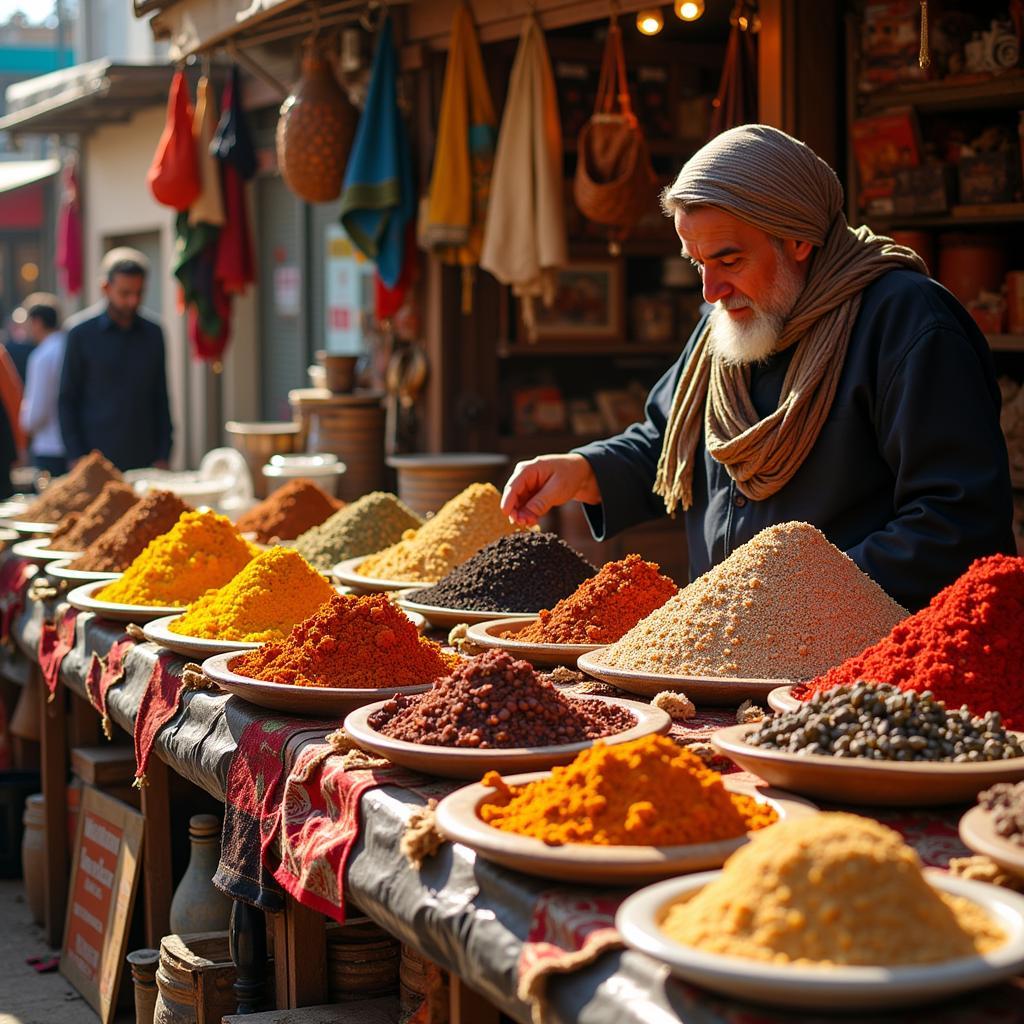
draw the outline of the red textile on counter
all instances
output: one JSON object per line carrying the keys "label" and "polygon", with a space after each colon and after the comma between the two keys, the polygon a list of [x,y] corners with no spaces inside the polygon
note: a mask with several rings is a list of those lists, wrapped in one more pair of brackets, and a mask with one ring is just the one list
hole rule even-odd
{"label": "red textile on counter", "polygon": [[12,557],[0,564],[0,644],[8,644],[11,640],[11,626],[24,607],[25,595],[29,583],[36,573],[38,566],[26,560]]}
{"label": "red textile on counter", "polygon": [[169,94],[165,125],[147,176],[147,183],[156,201],[179,211],[186,211],[200,195],[201,185],[193,128],[193,110],[184,73],[178,70],[173,78]]}
{"label": "red textile on counter", "polygon": [[85,678],[85,686],[90,703],[103,718],[105,731],[109,721],[106,703],[107,693],[111,687],[123,680],[125,669],[124,663],[127,653],[135,647],[135,641],[126,636],[114,643],[105,658],[101,658],[96,652],[92,654]]}
{"label": "red textile on counter", "polygon": [[252,247],[245,183],[236,167],[230,161],[222,161],[222,188],[226,219],[217,240],[215,277],[229,294],[241,294],[256,278],[255,265]]}
{"label": "red textile on counter", "polygon": [[63,189],[55,239],[55,265],[60,270],[65,291],[72,295],[81,293],[83,272],[82,257],[82,228],[77,163],[72,159],[65,168],[62,183]]}
{"label": "red textile on counter", "polygon": [[38,648],[38,660],[42,676],[49,693],[48,701],[54,698],[59,678],[62,663],[75,644],[76,625],[79,611],[69,607],[61,615],[55,623],[43,622]]}
{"label": "red textile on counter", "polygon": [[159,655],[152,671],[142,698],[134,725],[133,736],[136,760],[136,785],[144,785],[146,770],[153,743],[161,728],[177,715],[185,688],[181,673],[182,663],[175,655],[164,653]]}

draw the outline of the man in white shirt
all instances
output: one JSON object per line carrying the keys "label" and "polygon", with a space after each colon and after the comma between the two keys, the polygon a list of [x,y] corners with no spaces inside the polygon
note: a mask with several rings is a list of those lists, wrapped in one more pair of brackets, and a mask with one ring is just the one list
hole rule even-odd
{"label": "man in white shirt", "polygon": [[57,329],[60,318],[56,296],[38,293],[26,299],[29,334],[36,347],[29,356],[23,398],[20,413],[20,423],[29,440],[29,450],[34,467],[56,476],[65,473],[67,469],[64,443],[61,432],[58,410],[58,402],[65,347],[65,335]]}

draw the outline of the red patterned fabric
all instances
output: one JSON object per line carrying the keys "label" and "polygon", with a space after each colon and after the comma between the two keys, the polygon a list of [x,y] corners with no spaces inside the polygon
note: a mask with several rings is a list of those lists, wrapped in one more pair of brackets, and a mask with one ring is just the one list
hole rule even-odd
{"label": "red patterned fabric", "polygon": [[177,71],[173,78],[169,95],[164,129],[147,175],[147,182],[156,201],[179,211],[186,211],[199,196],[201,185],[193,128],[193,111],[187,82],[183,72]]}
{"label": "red patterned fabric", "polygon": [[25,595],[28,585],[38,569],[36,565],[23,559],[11,558],[0,563],[0,643],[7,644],[11,641],[11,630],[13,623],[24,607]]}
{"label": "red patterned fabric", "polygon": [[157,734],[178,712],[185,685],[180,674],[182,662],[173,655],[166,653],[159,656],[147,683],[134,725],[133,735],[136,759],[136,785],[143,785],[151,749]]}
{"label": "red patterned fabric", "polygon": [[49,701],[54,698],[59,679],[60,671],[64,659],[74,646],[78,611],[73,608],[67,608],[55,623],[43,622],[38,648],[38,660],[42,676],[49,693]]}
{"label": "red patterned fabric", "polygon": [[85,679],[85,685],[88,697],[95,710],[102,716],[104,723],[108,723],[108,714],[106,705],[107,693],[111,687],[123,680],[125,669],[124,663],[127,653],[135,647],[135,642],[126,636],[114,643],[105,658],[101,658],[96,652],[92,653]]}

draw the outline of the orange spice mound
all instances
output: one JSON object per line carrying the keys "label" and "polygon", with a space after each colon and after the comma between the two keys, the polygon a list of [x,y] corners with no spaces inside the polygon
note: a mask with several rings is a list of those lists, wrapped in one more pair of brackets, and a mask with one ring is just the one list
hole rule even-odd
{"label": "orange spice mound", "polygon": [[383,594],[364,596],[336,595],[320,607],[316,613],[293,628],[285,641],[269,643],[230,662],[230,671],[257,680],[300,686],[368,689],[381,687],[392,688],[429,683],[449,673],[459,659],[454,655],[444,653],[439,645],[420,636],[413,622]]}
{"label": "orange spice mound", "polygon": [[629,554],[625,559],[606,563],[596,575],[584,581],[575,592],[557,603],[553,609],[541,611],[536,622],[514,635],[515,639],[530,643],[577,644],[607,644],[617,641],[636,624],[678,592],[678,585],[658,571],[658,564],[643,560],[638,554]]}
{"label": "orange spice mound", "polygon": [[263,501],[247,511],[236,520],[236,527],[241,534],[254,533],[256,542],[270,543],[276,540],[293,540],[313,527],[322,523],[342,507],[343,503],[329,495],[309,479],[300,478],[291,481],[274,491]]}

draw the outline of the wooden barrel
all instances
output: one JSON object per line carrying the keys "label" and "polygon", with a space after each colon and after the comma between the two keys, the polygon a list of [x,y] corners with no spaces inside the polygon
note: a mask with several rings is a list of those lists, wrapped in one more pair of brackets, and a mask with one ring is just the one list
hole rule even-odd
{"label": "wooden barrel", "polygon": [[400,942],[371,921],[341,925],[329,925],[326,933],[328,994],[330,1002],[344,1002],[396,993],[398,989]]}
{"label": "wooden barrel", "polygon": [[401,951],[399,981],[399,992],[400,1008],[403,1015],[415,1013],[424,1002],[428,1002],[429,1010],[422,1018],[430,1021],[436,1019],[432,1012],[435,1008],[446,1007],[448,999],[448,981],[447,972],[409,945],[401,943]]}
{"label": "wooden barrel", "polygon": [[269,460],[272,455],[293,453],[300,448],[301,434],[299,425],[293,422],[245,422],[230,421],[224,426],[231,445],[242,453],[250,472],[256,498],[263,498],[267,496],[266,481],[262,474],[262,468]]}
{"label": "wooden barrel", "polygon": [[475,482],[489,482],[501,487],[507,475],[508,455],[494,453],[439,453],[431,454],[396,455],[388,458],[387,463],[398,471],[398,497],[421,516],[436,511],[447,501]]}

